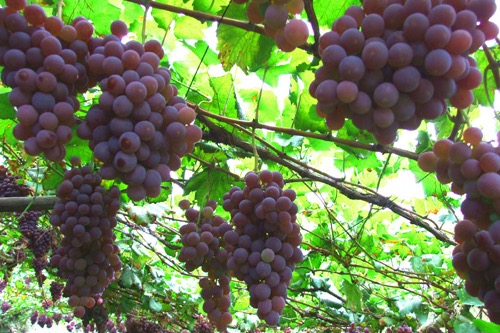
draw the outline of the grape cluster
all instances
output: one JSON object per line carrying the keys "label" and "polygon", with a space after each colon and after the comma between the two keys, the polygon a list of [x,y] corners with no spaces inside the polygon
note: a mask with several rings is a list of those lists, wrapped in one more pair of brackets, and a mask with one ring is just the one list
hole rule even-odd
{"label": "grape cluster", "polygon": [[49,291],[50,291],[52,301],[55,302],[59,301],[61,299],[63,290],[64,289],[64,285],[58,282],[54,281],[52,281],[50,287]]}
{"label": "grape cluster", "polygon": [[347,328],[348,329],[344,332],[347,333],[370,333],[370,332],[369,328],[364,328],[360,326],[356,326],[356,324],[355,323],[351,323]]}
{"label": "grape cluster", "polygon": [[[55,237],[51,231],[43,228],[39,228],[38,221],[42,213],[37,211],[28,211],[30,212],[18,213],[16,215],[18,219],[19,230],[28,241],[27,247],[34,253],[33,266],[39,283],[43,283],[44,278],[43,271],[47,264],[46,256],[50,250]],[[11,175],[4,166],[0,166],[0,197],[24,197],[32,194],[31,188],[19,182],[19,177]],[[22,262],[18,259],[25,259],[24,251],[22,256],[17,258],[15,263]]]}
{"label": "grape cluster", "polygon": [[192,333],[214,333],[214,331],[212,325],[203,318],[201,315],[197,317],[197,320],[194,326],[194,332]]}
{"label": "grape cluster", "polygon": [[53,327],[54,321],[57,325],[61,319],[62,315],[59,313],[54,314],[50,316],[46,314],[40,314],[36,311],[35,310],[30,317],[31,324],[33,325],[37,324],[42,328],[46,327],[49,328]]}
{"label": "grape cluster", "polygon": [[[413,329],[405,323],[399,327],[396,331],[396,333],[413,333]],[[391,328],[387,328],[385,332],[386,333],[393,333],[393,329]],[[428,328],[426,332],[431,333],[431,331],[429,331],[433,328]],[[432,332],[434,332],[433,330]]]}
{"label": "grape cluster", "polygon": [[129,315],[125,323],[126,332],[131,333],[170,333],[170,331],[163,328],[160,324],[150,321],[143,317],[140,319]]}
{"label": "grape cluster", "polygon": [[9,3],[7,7],[1,9],[0,31],[2,37],[0,41],[0,65],[4,66],[1,77],[3,82],[13,90],[8,94],[11,104],[17,108],[17,118],[19,122],[12,131],[18,140],[23,140],[26,153],[34,156],[43,152],[48,160],[59,161],[65,157],[66,151],[64,146],[72,139],[71,126],[75,124],[74,112],[79,109],[79,103],[76,97],[77,93],[86,91],[89,86],[89,79],[87,75],[86,60],[89,53],[88,44],[93,31],[92,23],[80,17],[74,20],[71,25],[66,25],[56,16],[46,17],[45,11],[36,4],[26,6],[26,2],[17,0]]}
{"label": "grape cluster", "polygon": [[353,6],[347,9],[344,15],[334,22],[332,29],[320,38],[319,49],[323,64],[315,73],[315,79],[309,87],[311,95],[317,99],[316,111],[320,117],[326,118],[326,125],[333,130],[339,130],[344,124],[346,118],[351,119],[354,125],[360,129],[372,132],[380,144],[391,144],[396,138],[398,128],[415,130],[423,119],[434,119],[444,113],[447,99],[452,106],[463,109],[471,105],[474,97],[471,90],[480,85],[482,77],[475,60],[468,55],[479,49],[485,40],[492,39],[498,34],[498,28],[489,20],[497,8],[494,0],[451,1],[412,0],[394,1],[364,0],[363,7]]}
{"label": "grape cluster", "polygon": [[19,183],[19,177],[14,176],[10,173],[6,167],[0,165],[0,197],[25,197],[33,193],[28,186]]}
{"label": "grape cluster", "polygon": [[301,263],[303,255],[299,247],[302,239],[299,226],[296,222],[297,205],[293,202],[297,196],[292,189],[283,190],[284,182],[281,173],[265,170],[258,174],[251,172],[245,176],[245,188],[234,187],[224,195],[223,208],[231,214],[231,223],[235,226],[235,231],[229,231],[224,234],[225,247],[229,255],[227,265],[236,278],[246,283],[250,294],[250,302],[251,306],[258,309],[257,313],[260,318],[265,320],[268,325],[277,325],[286,302],[287,290],[296,263]]}
{"label": "grape cluster", "polygon": [[186,200],[182,200],[179,204],[181,208],[185,210],[188,223],[180,227],[181,239],[183,246],[179,254],[179,260],[186,263],[186,269],[192,271],[200,266],[204,272],[208,273],[208,276],[200,279],[199,284],[202,289],[201,295],[204,300],[203,309],[207,314],[210,321],[216,325],[219,330],[224,331],[231,322],[232,318],[229,309],[231,303],[230,298],[230,276],[227,266],[228,251],[224,247],[225,244],[224,239],[225,235],[232,230],[232,226],[219,216],[214,214],[217,204],[214,200],[209,200],[204,208],[200,211],[190,207],[190,202]]}
{"label": "grape cluster", "polygon": [[[255,24],[263,23],[265,32],[269,37],[274,38],[277,45],[282,51],[289,52],[293,51],[297,47],[306,43],[309,35],[309,29],[307,23],[299,19],[294,18],[288,20],[289,14],[293,15],[300,14],[304,8],[304,4],[303,0],[283,0],[279,1],[259,0],[250,0],[246,8],[248,20]],[[241,4],[248,2],[248,0],[239,0],[234,3]]]}
{"label": "grape cluster", "polygon": [[104,305],[105,304],[98,304],[92,308],[88,309],[82,319],[82,324],[85,332],[102,332],[117,333],[118,329],[114,322],[109,318],[108,312]]}
{"label": "grape cluster", "polygon": [[116,187],[112,187],[109,191],[100,186],[102,180],[100,176],[92,173],[91,167],[85,166],[81,168],[74,168],[64,173],[64,179],[57,191],[58,201],[54,206],[50,222],[54,227],[58,227],[63,236],[60,247],[52,254],[51,265],[59,270],[60,275],[67,280],[65,292],[69,294],[69,305],[74,308],[74,316],[80,318],[84,316],[86,308],[91,308],[102,302],[101,296],[103,291],[115,277],[115,272],[121,270],[121,262],[118,256],[118,246],[113,244],[116,237],[113,233],[113,229],[116,225],[116,214],[120,206],[119,196],[121,191]]}
{"label": "grape cluster", "polygon": [[0,280],[0,294],[1,294],[7,285],[8,284],[7,280]]}
{"label": "grape cluster", "polygon": [[465,279],[465,290],[471,295],[477,297],[483,302],[491,322],[500,323],[500,275],[499,271],[500,263],[500,221],[493,222],[488,229],[481,229],[473,222],[469,220],[462,220],[455,225],[455,239],[459,244],[454,249],[452,263],[459,276]]}
{"label": "grape cluster", "polygon": [[444,184],[451,183],[451,190],[459,195],[466,194],[466,198],[461,205],[461,210],[465,218],[472,221],[481,229],[488,229],[491,221],[490,217],[491,213],[500,213],[500,148],[493,146],[490,142],[482,141],[483,135],[479,128],[469,127],[463,132],[463,141],[453,142],[447,139],[440,140],[435,143],[432,151],[426,152],[419,155],[418,164],[423,171],[436,173],[437,180]]}
{"label": "grape cluster", "polygon": [[423,153],[419,156],[418,163],[421,169],[428,172],[436,172],[437,180],[444,184],[451,182],[452,191],[458,194],[466,194],[465,200],[461,204],[461,210],[465,218],[455,225],[455,239],[459,244],[454,248],[452,263],[459,276],[465,279],[465,289],[470,295],[479,297],[484,303],[491,321],[500,323],[500,275],[498,271],[500,264],[500,222],[495,218],[500,212],[500,147],[495,147],[489,142],[483,141],[483,133],[479,128],[469,127],[463,132],[463,141],[453,142],[446,139],[437,141],[434,145],[432,151]]}
{"label": "grape cluster", "polygon": [[406,324],[401,325],[398,329],[396,333],[413,333],[413,332],[412,328],[405,323]]}
{"label": "grape cluster", "polygon": [[32,251],[34,256],[33,261],[33,266],[39,285],[41,285],[45,279],[43,271],[48,264],[47,257],[55,241],[55,236],[52,230],[38,227],[38,221],[42,213],[37,211],[29,211],[18,215],[18,220],[19,228],[24,237],[28,240],[27,247]]}
{"label": "grape cluster", "polygon": [[170,83],[171,75],[169,69],[159,66],[163,51],[159,42],[152,41],[143,45],[133,41],[126,44],[121,43],[120,38],[128,33],[125,26],[123,31],[113,29],[117,24],[124,25],[122,21],[114,21],[111,29],[118,35],[109,35],[98,42],[100,46],[94,48],[88,62],[92,73],[100,73],[100,86],[103,92],[99,99],[99,104],[92,106],[88,112],[85,121],[78,126],[78,134],[81,138],[90,140],[88,145],[94,152],[95,157],[102,163],[100,173],[104,179],[114,179],[119,178],[128,185],[127,193],[130,198],[135,201],[148,197],[157,197],[161,190],[161,183],[170,179],[170,171],[178,169],[181,165],[180,158],[193,150],[195,142],[200,141],[202,133],[199,127],[192,124],[196,115],[193,109],[187,106],[183,99],[176,96],[177,88]]}

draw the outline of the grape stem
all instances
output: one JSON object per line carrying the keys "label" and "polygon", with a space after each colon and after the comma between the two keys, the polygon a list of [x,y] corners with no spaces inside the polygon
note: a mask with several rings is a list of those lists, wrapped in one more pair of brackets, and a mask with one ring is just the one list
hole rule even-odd
{"label": "grape stem", "polygon": [[487,58],[489,65],[488,67],[490,68],[493,74],[493,75],[497,89],[500,89],[500,81],[499,64],[495,60],[489,49],[486,44],[483,44],[482,49],[484,50],[486,58]]}
{"label": "grape stem", "polygon": [[453,119],[454,125],[448,139],[452,141],[455,141],[456,138],[459,130],[464,121],[462,109],[457,109],[457,113],[455,117]]}
{"label": "grape stem", "polygon": [[303,0],[306,13],[314,34],[314,43],[311,47],[313,55],[319,59],[321,57],[319,53],[319,39],[321,35],[320,32],[318,20],[314,10],[313,4],[313,0]]}
{"label": "grape stem", "polygon": [[[401,206],[396,203],[388,197],[383,196],[375,192],[367,193],[363,193],[351,187],[343,180],[321,175],[310,167],[282,153],[278,156],[266,149],[261,147],[257,147],[257,151],[262,159],[266,159],[285,166],[289,168],[304,178],[309,178],[324,183],[333,187],[350,199],[355,200],[362,200],[390,210],[411,222],[410,223],[421,227],[428,231],[441,241],[451,244],[456,243],[441,231],[434,229],[426,220],[431,220]],[[204,134],[203,139],[240,148],[249,152],[253,152],[253,146],[237,137],[228,131],[218,126],[210,120],[202,113],[198,110],[198,119],[209,128],[209,132]]]}

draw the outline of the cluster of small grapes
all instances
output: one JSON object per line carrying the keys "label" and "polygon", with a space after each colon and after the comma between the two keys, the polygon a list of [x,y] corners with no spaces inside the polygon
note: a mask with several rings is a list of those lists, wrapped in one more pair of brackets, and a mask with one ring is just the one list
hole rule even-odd
{"label": "cluster of small grapes", "polygon": [[64,291],[69,295],[69,305],[74,308],[74,316],[80,318],[85,315],[85,308],[91,308],[102,302],[101,294],[114,278],[115,272],[120,270],[122,265],[118,255],[118,246],[113,244],[116,237],[112,231],[117,222],[115,216],[120,206],[119,198],[120,190],[116,187],[112,187],[109,191],[100,186],[102,179],[99,175],[93,174],[89,165],[79,168],[74,168],[64,173],[64,179],[57,191],[58,201],[54,206],[50,222],[54,227],[58,227],[63,236],[60,247],[52,254],[51,265],[59,270],[60,275],[68,280]]}
{"label": "cluster of small grapes", "polygon": [[126,332],[141,333],[169,333],[172,332],[166,329],[162,328],[160,324],[150,321],[143,317],[139,319],[130,315],[125,322]]}
{"label": "cluster of small grapes", "polygon": [[55,302],[59,301],[61,299],[64,287],[64,285],[58,282],[54,281],[52,281],[49,289],[51,296],[52,301]]}
{"label": "cluster of small grapes", "polygon": [[458,194],[467,194],[461,205],[461,210],[465,218],[455,225],[455,239],[459,244],[454,249],[452,263],[459,276],[465,279],[465,289],[471,296],[476,296],[485,303],[485,307],[491,320],[500,324],[500,275],[498,271],[500,264],[500,223],[494,216],[500,213],[500,147],[495,147],[489,142],[483,141],[483,134],[481,130],[470,126],[463,132],[463,141],[453,142],[446,139],[437,141],[434,145],[432,151],[424,153],[419,156],[418,164],[423,171],[436,172],[437,179],[442,183],[452,183],[452,190]]}
{"label": "cluster of small grapes", "polygon": [[333,130],[339,130],[344,124],[346,118],[351,119],[356,127],[372,132],[380,144],[391,144],[396,138],[398,129],[415,130],[423,119],[434,119],[444,113],[447,98],[452,106],[463,109],[471,105],[474,97],[471,90],[480,85],[482,77],[475,60],[468,55],[479,49],[485,40],[494,39],[498,33],[496,25],[489,20],[497,8],[494,0],[479,0],[463,1],[399,0],[393,1],[363,0],[363,8],[354,5],[346,10],[345,15],[336,20],[331,31],[323,35],[320,40],[320,52],[323,64],[315,73],[315,79],[309,87],[311,95],[318,100],[316,107],[318,115],[326,119],[327,126]]}
{"label": "cluster of small grapes", "polygon": [[28,186],[19,183],[19,177],[12,175],[5,166],[0,166],[0,197],[25,197],[33,193]]}
{"label": "cluster of small grapes", "polygon": [[191,203],[187,200],[183,200],[178,204],[182,209],[186,211],[185,216],[189,222],[180,228],[182,247],[179,256],[179,260],[186,263],[186,269],[192,271],[200,266],[204,272],[208,273],[208,277],[204,277],[200,279],[199,284],[202,289],[201,295],[204,300],[203,309],[207,314],[210,321],[216,325],[219,330],[224,331],[233,319],[229,312],[230,302],[230,279],[227,264],[228,252],[224,247],[224,235],[232,230],[232,226],[219,216],[214,214],[217,204],[214,200],[209,200],[204,208],[200,211],[190,207]]}
{"label": "cluster of small grapes", "polygon": [[1,309],[2,313],[4,313],[11,309],[11,307],[12,307],[10,303],[6,301],[4,301],[0,307],[0,311]]}
{"label": "cluster of small grapes", "polygon": [[194,332],[192,333],[214,333],[213,327],[208,321],[207,322],[203,316],[199,315],[197,318],[197,320],[194,326]]}
{"label": "cluster of small grapes", "polygon": [[347,328],[345,332],[346,333],[370,333],[370,332],[369,328],[364,328],[360,326],[356,326],[356,324],[355,323],[351,323]]}
{"label": "cluster of small grapes", "polygon": [[[469,127],[463,132],[463,141],[455,142],[445,139],[437,141],[431,151],[420,154],[418,164],[423,171],[436,173],[437,180],[443,184],[452,183],[451,188],[453,192],[461,195],[466,194],[466,198],[461,205],[461,210],[465,218],[472,221],[481,229],[488,229],[490,224],[490,214],[495,213],[500,213],[500,148],[493,146],[490,142],[482,141],[483,133],[479,128]],[[498,133],[499,139],[500,144],[500,133]]]}
{"label": "cluster of small grapes", "polygon": [[89,145],[97,159],[103,163],[99,172],[106,180],[119,178],[128,185],[127,193],[130,198],[135,201],[148,197],[157,197],[161,191],[161,183],[170,179],[170,171],[180,168],[180,158],[193,150],[195,143],[201,139],[202,133],[199,127],[193,124],[196,115],[193,109],[187,106],[185,100],[177,96],[177,88],[170,83],[171,75],[169,69],[158,66],[163,55],[161,45],[155,41],[143,45],[137,42],[121,43],[120,38],[128,34],[126,25],[119,20],[112,23],[111,30],[117,35],[102,40],[102,45],[93,50],[88,62],[92,73],[103,73],[100,85],[103,92],[99,99],[99,104],[92,106],[88,112],[85,120],[78,128],[78,134],[81,138],[90,140]]}
{"label": "cluster of small grapes", "polygon": [[38,324],[41,328],[48,327],[46,328],[51,328],[54,324],[55,323],[56,325],[60,322],[62,318],[62,314],[60,313],[55,313],[51,315],[44,314],[44,313],[40,314],[36,311],[35,310],[30,317],[31,324],[33,325]]}
{"label": "cluster of small grapes", "polygon": [[55,236],[52,230],[38,227],[38,221],[42,213],[37,211],[32,211],[19,214],[18,220],[19,228],[24,237],[28,240],[27,246],[34,254],[33,265],[37,278],[39,284],[42,284],[45,279],[43,271],[48,264],[47,255],[50,251],[55,240]]}
{"label": "cluster of small grapes", "polygon": [[[42,213],[37,211],[31,211],[17,214],[18,220],[19,230],[28,241],[28,248],[32,250],[34,255],[33,264],[39,283],[42,283],[45,278],[43,275],[43,271],[47,264],[46,256],[50,249],[54,239],[53,233],[47,229],[39,228],[38,221]],[[15,176],[8,172],[6,167],[0,165],[0,197],[24,197],[32,194],[31,189],[26,185],[19,183],[19,177]],[[23,257],[25,257],[23,251]],[[20,261],[16,261],[18,264]]]}
{"label": "cluster of small grapes", "polygon": [[25,141],[24,145],[26,153],[34,156],[43,152],[48,160],[59,161],[65,157],[66,151],[64,145],[70,141],[72,136],[71,126],[75,124],[74,112],[79,109],[79,103],[75,96],[79,92],[88,90],[89,80],[86,74],[85,60],[88,53],[88,42],[93,32],[93,27],[86,19],[78,18],[70,25],[66,25],[56,16],[47,18],[44,10],[36,4],[27,5],[25,0],[7,0],[7,7],[0,9],[0,29],[2,37],[0,44],[2,48],[0,63],[4,68],[2,72],[2,81],[13,89],[9,94],[10,103],[17,108],[17,117],[19,122],[14,129],[14,134],[17,139]]}
{"label": "cluster of small grapes", "polygon": [[299,247],[302,239],[299,226],[296,222],[297,205],[293,202],[297,196],[292,189],[283,190],[284,182],[281,173],[264,170],[259,175],[253,172],[248,173],[245,177],[245,188],[234,187],[224,195],[223,208],[231,214],[231,222],[236,230],[227,232],[224,236],[226,250],[229,254],[227,265],[237,279],[245,282],[250,293],[250,305],[257,309],[258,318],[264,319],[268,325],[277,325],[287,297],[287,290],[296,263],[301,263],[303,255]]}
{"label": "cluster of small grapes", "polygon": [[119,333],[119,327],[109,318],[107,309],[105,308],[104,304],[98,304],[92,308],[88,309],[82,319],[83,328],[85,332],[93,332],[95,331],[100,332]]}
{"label": "cluster of small grapes", "polygon": [[6,280],[0,280],[0,293],[4,292],[3,291],[6,287],[8,283]]}
{"label": "cluster of small grapes", "polygon": [[500,263],[500,221],[493,222],[488,229],[480,229],[473,221],[467,220],[462,220],[455,225],[455,239],[459,244],[454,249],[452,263],[459,276],[465,279],[465,290],[472,296],[478,297],[483,302],[491,322],[500,323],[500,275],[499,271]]}
{"label": "cluster of small grapes", "polygon": [[406,324],[401,325],[398,329],[396,333],[413,333],[413,332],[412,328],[405,323]]}
{"label": "cluster of small grapes", "polygon": [[42,308],[46,310],[49,309],[52,305],[53,307],[53,301],[50,299],[43,299],[42,302]]}
{"label": "cluster of small grapes", "polygon": [[[293,51],[297,47],[306,43],[309,35],[309,30],[308,25],[304,21],[294,18],[288,21],[289,14],[295,15],[301,13],[304,8],[304,4],[303,0],[282,0],[278,1],[262,0],[250,0],[246,10],[249,21],[255,24],[263,23],[266,34],[270,37],[275,39],[276,44],[282,51],[289,52]],[[243,4],[248,2],[248,0],[238,0],[234,2],[238,4]]]}
{"label": "cluster of small grapes", "polygon": [[[405,323],[399,327],[396,331],[396,333],[413,333],[413,329]],[[384,332],[387,333],[393,333],[393,329],[391,328],[386,328],[388,329]]]}
{"label": "cluster of small grapes", "polygon": [[25,261],[27,256],[26,255],[25,251],[21,248],[14,248],[7,253],[8,255],[11,259],[11,261],[7,263],[8,266],[12,268],[19,264],[24,262]]}

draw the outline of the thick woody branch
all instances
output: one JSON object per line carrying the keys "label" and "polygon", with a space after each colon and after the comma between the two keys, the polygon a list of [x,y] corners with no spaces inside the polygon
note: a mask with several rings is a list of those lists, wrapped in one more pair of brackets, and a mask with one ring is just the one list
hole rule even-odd
{"label": "thick woody branch", "polygon": [[58,199],[56,196],[46,196],[42,197],[4,197],[0,198],[0,212],[21,212],[25,210],[34,211],[45,211],[53,209],[55,204]]}

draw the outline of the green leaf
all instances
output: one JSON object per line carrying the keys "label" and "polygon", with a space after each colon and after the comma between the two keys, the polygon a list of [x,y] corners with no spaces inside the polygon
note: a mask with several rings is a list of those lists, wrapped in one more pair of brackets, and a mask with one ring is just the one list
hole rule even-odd
{"label": "green leaf", "polygon": [[458,296],[461,303],[465,305],[480,306],[484,305],[483,304],[477,297],[474,297],[467,293],[464,288],[461,288],[457,290],[457,296]]}
{"label": "green leaf", "polygon": [[500,333],[500,325],[482,320],[480,319],[474,319],[473,323],[477,329],[479,329],[481,333]]}
{"label": "green leaf", "polygon": [[195,192],[195,199],[199,205],[205,204],[209,198],[220,202],[224,194],[230,187],[232,180],[227,174],[219,171],[208,168],[192,177],[186,184],[184,191],[185,196],[192,192]]}
{"label": "green leaf", "polygon": [[360,1],[354,0],[346,0],[341,2],[321,1],[314,1],[313,3],[314,11],[317,15],[318,23],[323,27],[327,27],[330,29],[335,19],[343,15],[345,11],[349,6],[354,5],[360,5]]}
{"label": "green leaf", "polygon": [[7,92],[5,93],[1,93],[0,96],[0,119],[15,119],[16,112],[15,111],[8,98],[9,93]]}
{"label": "green leaf", "polygon": [[149,298],[149,307],[153,310],[157,312],[160,312],[162,309],[162,304],[158,302],[153,298]]}
{"label": "green leaf", "polygon": [[219,63],[218,57],[217,53],[214,52],[204,40],[198,40],[193,47],[191,44],[184,42],[183,40],[183,45],[187,48],[191,50],[206,66],[215,65]]}
{"label": "green leaf", "polygon": [[183,16],[176,19],[175,24],[174,34],[176,38],[181,39],[186,39],[203,40],[204,36],[203,31],[205,27],[201,22],[191,17]]}
{"label": "green leaf", "polygon": [[462,316],[457,316],[455,320],[453,322],[453,327],[455,331],[455,333],[495,333],[499,331],[479,331],[475,324],[466,318]]}
{"label": "green leaf", "polygon": [[[232,26],[222,24],[218,26],[217,31],[219,58],[225,71],[229,71],[235,65],[241,68],[247,75],[249,71],[255,71],[263,66],[268,60],[275,44],[273,39],[263,35]],[[246,15],[243,7],[231,4],[226,14],[231,17],[242,20],[246,20]]]}
{"label": "green leaf", "polygon": [[422,301],[421,297],[413,296],[415,297],[409,297],[403,300],[396,301],[396,305],[398,308],[401,315],[404,316],[408,314],[412,313],[422,305]]}
{"label": "green leaf", "polygon": [[[110,33],[110,23],[120,17],[122,6],[121,1],[117,0],[101,1],[103,0],[79,0],[75,1],[66,1],[63,7],[63,20],[69,24],[76,16],[83,16],[91,19],[94,25],[96,34],[105,35]],[[137,5],[137,7],[141,7]]]}
{"label": "green leaf", "polygon": [[362,293],[357,284],[355,284],[351,283],[346,280],[345,279],[342,283],[342,292],[345,294],[346,298],[346,307],[352,311],[361,311],[362,309]]}
{"label": "green leaf", "polygon": [[133,273],[129,267],[125,267],[123,271],[120,278],[121,282],[125,285],[124,286],[128,288],[132,286],[133,284]]}
{"label": "green leaf", "polygon": [[233,80],[231,73],[226,75],[218,77],[211,77],[209,81],[210,85],[213,90],[212,101],[207,105],[209,110],[218,114],[226,116],[231,117],[239,118],[236,107],[236,98],[234,93]]}

